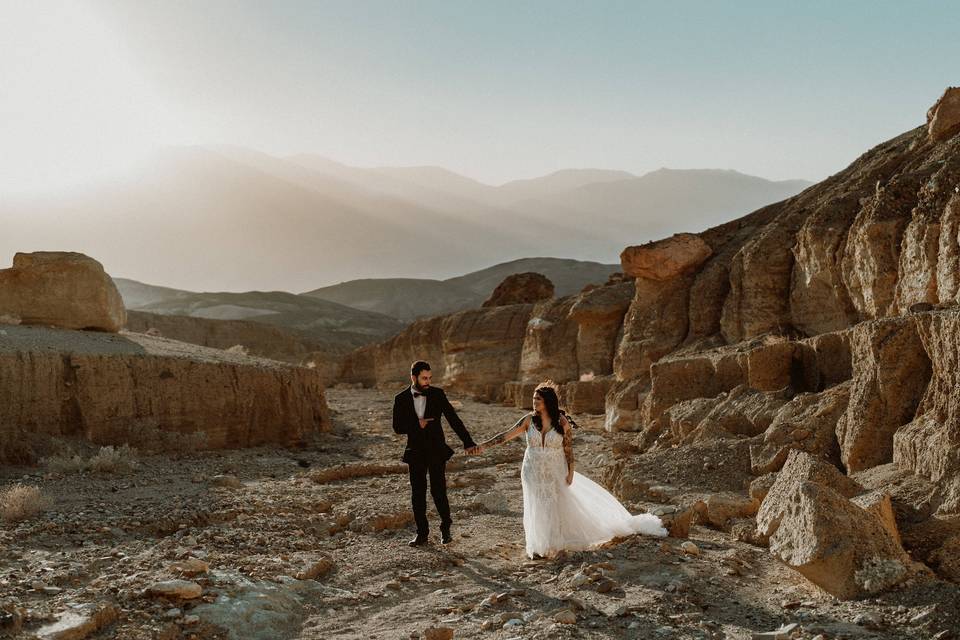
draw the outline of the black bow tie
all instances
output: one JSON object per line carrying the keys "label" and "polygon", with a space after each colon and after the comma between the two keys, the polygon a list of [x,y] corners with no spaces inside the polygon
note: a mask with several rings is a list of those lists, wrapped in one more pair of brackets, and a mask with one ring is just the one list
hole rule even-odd
{"label": "black bow tie", "polygon": [[413,395],[415,398],[418,397],[425,396],[427,394],[415,391],[414,390]]}

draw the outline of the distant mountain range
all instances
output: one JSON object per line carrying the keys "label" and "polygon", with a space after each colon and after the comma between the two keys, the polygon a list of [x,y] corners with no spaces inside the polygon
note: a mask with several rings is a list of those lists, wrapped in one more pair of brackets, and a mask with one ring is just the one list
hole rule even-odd
{"label": "distant mountain range", "polygon": [[[809,183],[801,181],[774,182],[725,170],[659,170],[639,177],[625,172],[590,169],[561,171],[543,177],[491,186],[437,167],[355,168],[316,156],[276,157],[242,148],[173,147],[126,176],[46,197],[0,197],[0,256],[11,256],[15,251],[78,250],[99,259],[109,272],[145,282],[175,283],[186,290],[313,290],[319,286],[358,279],[425,279],[457,284],[454,276],[526,256],[553,255],[612,263],[624,247],[683,231],[697,231],[795,194]],[[434,292],[457,300],[464,293],[444,287]]]}
{"label": "distant mountain range", "polygon": [[526,258],[496,265],[479,271],[442,281],[423,279],[373,279],[355,280],[306,292],[304,295],[328,300],[359,309],[378,312],[409,322],[418,318],[444,314],[480,306],[504,278],[515,273],[536,272],[545,275],[555,284],[555,294],[559,297],[578,292],[587,284],[603,284],[611,274],[620,270],[620,264],[606,264],[554,258]]}
{"label": "distant mountain range", "polygon": [[479,307],[501,281],[511,274],[532,271],[544,274],[554,282],[557,297],[580,291],[586,284],[601,284],[621,266],[554,258],[528,258],[500,264],[444,281],[420,279],[377,279],[355,280],[310,291],[300,295],[286,292],[202,293],[151,285],[125,278],[114,278],[128,309],[159,314],[223,320],[243,320],[260,322],[295,330],[316,339],[328,337],[332,333],[342,333],[344,338],[353,337],[364,343],[375,337],[381,338],[391,335],[416,318],[445,314],[464,309]]}
{"label": "distant mountain range", "polygon": [[169,316],[182,316],[218,320],[242,320],[258,322],[292,330],[316,341],[355,347],[391,336],[403,328],[404,323],[395,318],[378,313],[361,310],[326,300],[279,291],[236,293],[225,292],[199,293],[154,286],[123,278],[113,278],[128,309]]}

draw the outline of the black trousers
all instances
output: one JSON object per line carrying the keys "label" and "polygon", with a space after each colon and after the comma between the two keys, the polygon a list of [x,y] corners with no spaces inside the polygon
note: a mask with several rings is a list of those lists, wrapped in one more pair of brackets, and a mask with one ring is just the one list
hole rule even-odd
{"label": "black trousers", "polygon": [[425,536],[429,533],[429,526],[426,514],[426,499],[427,479],[429,475],[430,491],[436,508],[441,520],[441,529],[448,529],[452,523],[446,489],[445,469],[446,461],[437,461],[408,463],[412,497],[412,507],[418,535]]}

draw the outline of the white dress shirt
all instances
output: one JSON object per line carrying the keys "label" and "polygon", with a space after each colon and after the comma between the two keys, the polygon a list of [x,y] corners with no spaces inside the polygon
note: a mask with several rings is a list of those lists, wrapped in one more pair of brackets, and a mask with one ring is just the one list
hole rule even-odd
{"label": "white dress shirt", "polygon": [[[415,410],[419,418],[423,420],[425,411],[426,403],[426,397],[427,396],[423,395],[418,396],[414,396],[413,399]],[[412,394],[416,392],[412,385],[410,388]]]}

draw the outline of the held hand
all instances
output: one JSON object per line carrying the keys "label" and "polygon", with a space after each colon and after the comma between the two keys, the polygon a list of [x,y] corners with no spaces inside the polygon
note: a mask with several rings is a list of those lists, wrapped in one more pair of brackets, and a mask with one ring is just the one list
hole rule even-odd
{"label": "held hand", "polygon": [[482,451],[481,447],[477,446],[473,446],[466,449],[466,453],[469,455],[478,455]]}
{"label": "held hand", "polygon": [[422,429],[427,427],[426,426],[434,419],[432,418],[423,418],[419,419],[420,428]]}
{"label": "held hand", "polygon": [[571,485],[573,481],[574,475],[573,471],[569,471],[566,477],[566,483],[567,485]]}

